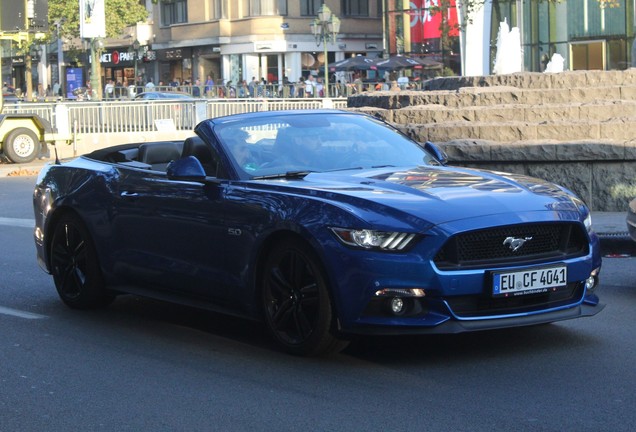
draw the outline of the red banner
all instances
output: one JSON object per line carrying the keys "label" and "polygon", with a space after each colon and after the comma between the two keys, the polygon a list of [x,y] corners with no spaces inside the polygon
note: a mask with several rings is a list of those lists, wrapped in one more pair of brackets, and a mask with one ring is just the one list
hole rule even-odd
{"label": "red banner", "polygon": [[449,36],[459,36],[458,25],[457,12],[455,0],[450,0],[450,7],[445,11],[438,11],[440,0],[410,0],[410,8],[409,13],[410,17],[411,43],[420,43],[427,39],[440,38],[441,34],[442,15],[446,13],[446,21],[449,28]]}

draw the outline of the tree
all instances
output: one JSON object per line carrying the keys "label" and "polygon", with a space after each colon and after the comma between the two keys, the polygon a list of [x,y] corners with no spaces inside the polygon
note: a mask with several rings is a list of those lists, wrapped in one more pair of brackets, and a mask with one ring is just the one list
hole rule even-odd
{"label": "tree", "polygon": [[[148,13],[145,7],[137,0],[105,0],[105,15],[106,37],[116,37],[120,36],[124,28],[146,20]],[[63,23],[60,27],[60,34],[55,37],[76,38],[80,36],[79,10],[80,6],[79,0],[48,0],[50,29],[56,28],[56,23]],[[102,87],[100,80],[101,72],[100,60],[102,47],[93,39],[91,51],[91,86],[97,99],[101,99]]]}
{"label": "tree", "polygon": [[[139,0],[105,0],[106,32],[107,37],[119,37],[124,28],[146,20],[148,13],[144,5],[140,4]],[[79,18],[79,0],[48,0],[50,29],[54,29],[56,22],[65,21],[61,27],[61,35],[68,38],[79,37],[79,31],[80,27]]]}

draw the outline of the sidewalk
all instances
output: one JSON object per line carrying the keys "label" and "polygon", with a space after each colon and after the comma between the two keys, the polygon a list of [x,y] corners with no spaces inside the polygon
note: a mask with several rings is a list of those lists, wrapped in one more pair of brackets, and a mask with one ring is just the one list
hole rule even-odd
{"label": "sidewalk", "polygon": [[618,256],[629,255],[636,256],[636,242],[631,239],[627,231],[626,220],[627,211],[623,212],[592,212],[592,224],[601,241],[601,252],[603,256]]}
{"label": "sidewalk", "polygon": [[22,164],[17,164],[9,163],[5,161],[0,161],[0,178],[4,177],[21,176],[36,176],[44,165],[50,162],[54,162],[54,157],[50,158],[37,159],[31,162]]}
{"label": "sidewalk", "polygon": [[[636,256],[636,242],[631,239],[628,234],[626,224],[626,211],[624,212],[592,212],[592,220],[593,226],[601,241],[601,252],[603,256],[618,256],[629,255]],[[36,176],[44,165],[49,162],[54,162],[53,158],[49,159],[40,159],[27,164],[20,164],[0,163],[0,178],[14,176]]]}

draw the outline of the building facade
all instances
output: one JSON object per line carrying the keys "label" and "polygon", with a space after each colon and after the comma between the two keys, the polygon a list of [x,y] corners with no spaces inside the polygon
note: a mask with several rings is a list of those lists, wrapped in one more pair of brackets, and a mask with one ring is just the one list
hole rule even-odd
{"label": "building facade", "polygon": [[[601,7],[600,0],[366,0],[159,0],[141,0],[149,12],[148,21],[126,29],[120,39],[105,39],[100,61],[102,85],[111,79],[123,88],[138,81],[143,84],[152,79],[155,84],[194,82],[198,78],[204,84],[209,75],[217,86],[255,79],[271,83],[296,82],[310,74],[324,79],[324,64],[360,54],[372,57],[399,55],[429,56],[445,65],[445,72],[460,75],[487,75],[492,73],[496,52],[497,32],[502,21],[520,29],[523,71],[543,71],[554,52],[565,58],[565,69],[625,69],[635,63],[634,42],[636,0],[612,0],[613,7]],[[34,88],[48,87],[65,79],[69,68],[83,73],[79,85],[90,75],[87,40],[76,43],[74,48],[55,42],[32,53]],[[342,21],[336,41],[315,40],[311,27],[323,2]],[[3,53],[3,76],[10,78],[15,87],[22,87],[26,79],[25,56],[6,41]]]}
{"label": "building facade", "polygon": [[504,21],[520,30],[523,67],[524,71],[543,71],[554,53],[559,53],[565,60],[565,69],[596,69],[600,70],[623,69],[631,66],[633,60],[631,52],[634,40],[635,8],[636,0],[615,0],[607,3],[596,0],[563,0],[559,1],[533,0],[468,0],[460,3],[463,7],[457,8],[455,0],[385,0],[385,25],[384,32],[389,54],[401,53],[430,56],[443,60],[444,64],[458,75],[491,75],[496,53],[496,46],[499,24]]}
{"label": "building facade", "polygon": [[336,41],[328,42],[326,59],[324,41],[317,41],[310,28],[323,1],[317,0],[160,0],[155,4],[148,2],[152,32],[146,38],[137,38],[142,43],[138,71],[145,80],[152,78],[155,83],[206,81],[209,75],[218,86],[254,78],[272,83],[287,81],[294,82],[310,74],[323,76],[324,64],[360,54],[376,57],[382,55],[382,0],[336,0],[324,2],[341,21],[340,31]]}

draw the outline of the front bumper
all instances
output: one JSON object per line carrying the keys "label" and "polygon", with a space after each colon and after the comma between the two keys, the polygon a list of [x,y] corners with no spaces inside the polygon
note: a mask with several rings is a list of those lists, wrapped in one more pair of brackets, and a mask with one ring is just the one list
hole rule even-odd
{"label": "front bumper", "polygon": [[604,309],[605,305],[600,303],[594,305],[583,303],[574,307],[531,315],[479,320],[457,320],[449,318],[432,327],[410,326],[405,322],[400,326],[380,326],[370,325],[356,326],[347,329],[343,333],[365,335],[414,335],[437,334],[450,334],[477,331],[492,330],[507,328],[537,325],[567,320],[576,318],[594,316]]}

